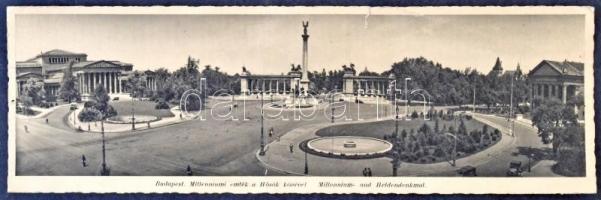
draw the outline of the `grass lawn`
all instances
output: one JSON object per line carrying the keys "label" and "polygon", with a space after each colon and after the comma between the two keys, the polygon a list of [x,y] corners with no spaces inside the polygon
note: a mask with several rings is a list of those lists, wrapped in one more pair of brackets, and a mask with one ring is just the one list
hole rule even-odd
{"label": "grass lawn", "polygon": [[[151,115],[163,118],[166,117],[173,117],[173,114],[167,109],[155,109],[156,102],[151,101],[134,101],[133,105],[135,114],[144,115]],[[119,115],[131,115],[132,109],[132,101],[111,101],[110,103],[115,109]]]}
{"label": "grass lawn", "polygon": [[[382,139],[385,135],[389,135],[393,133],[395,129],[395,124],[394,120],[386,120],[388,121],[383,121],[359,124],[339,125],[325,128],[317,131],[316,135],[325,137],[328,136],[356,136],[373,137]],[[399,121],[399,134],[404,128],[408,133],[412,128],[416,131],[422,126],[424,122],[428,124],[433,129],[435,122],[431,120],[427,121],[420,119],[417,120],[405,121]],[[484,124],[473,119],[471,120],[464,120],[464,123],[468,132],[475,129],[482,129]],[[447,128],[451,126],[455,127],[456,130],[460,122],[441,120],[440,119],[439,126],[441,130],[445,124]],[[491,126],[488,131],[494,130]]]}
{"label": "grass lawn", "polygon": [[22,112],[18,112],[16,113],[22,115],[27,116],[34,116],[40,113],[39,111],[32,110],[31,109],[29,113]]}
{"label": "grass lawn", "polygon": [[[421,147],[414,146],[419,142],[417,139],[406,140],[414,137],[412,136],[400,140],[399,152],[406,154],[400,157],[403,162],[418,163],[423,164],[441,162],[449,160],[450,150],[446,148],[450,144],[440,141],[445,137],[439,134],[428,134],[427,138],[423,138]],[[371,137],[388,140],[385,136],[390,137],[395,130],[395,120],[382,121],[358,124],[339,125],[325,128],[317,131],[317,135],[322,137],[335,136],[356,136]],[[463,136],[459,135],[459,143],[464,144],[469,144],[474,145],[472,149],[463,151],[458,147],[457,154],[457,158],[464,157],[476,153],[489,147],[495,144],[500,140],[499,138],[483,140],[483,143],[473,141],[469,135],[472,130],[482,130],[484,124],[476,120],[472,119],[468,120],[464,118],[464,122],[468,135]],[[435,121],[427,121],[419,119],[408,121],[399,121],[399,136],[404,129],[410,135],[412,128],[416,133],[415,137],[419,136],[418,130],[425,122],[434,130]],[[456,131],[460,121],[450,120],[439,120],[439,130],[446,129],[453,126]],[[495,129],[489,126],[487,131],[491,134]],[[432,143],[425,142],[429,141]]]}

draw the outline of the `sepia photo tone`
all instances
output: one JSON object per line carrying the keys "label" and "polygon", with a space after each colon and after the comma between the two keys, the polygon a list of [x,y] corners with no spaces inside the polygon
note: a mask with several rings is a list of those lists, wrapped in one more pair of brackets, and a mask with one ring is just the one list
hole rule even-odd
{"label": "sepia photo tone", "polygon": [[[594,125],[592,119],[592,11],[584,8],[546,9],[531,13],[516,7],[500,9],[509,13],[485,14],[494,8],[471,9],[427,9],[397,13],[368,8],[347,9],[335,14],[292,8],[277,9],[223,10],[216,8],[168,10],[138,8],[129,13],[122,9],[108,15],[109,8],[69,14],[69,9],[47,12],[50,8],[29,8],[13,9],[9,16],[9,59],[11,127],[10,136],[11,152],[9,174],[13,179],[60,178],[78,177],[93,181],[102,176],[140,180],[151,177],[172,177],[164,180],[148,180],[150,187],[179,191],[178,187],[198,187],[206,193],[213,187],[239,187],[231,181],[219,182],[219,178],[260,177],[256,188],[319,188],[314,190],[361,187],[373,192],[398,188],[424,189],[430,192],[442,192],[427,182],[432,177],[489,182],[503,178],[501,182],[561,180],[591,179],[594,184]],[[387,181],[351,185],[337,180]]]}

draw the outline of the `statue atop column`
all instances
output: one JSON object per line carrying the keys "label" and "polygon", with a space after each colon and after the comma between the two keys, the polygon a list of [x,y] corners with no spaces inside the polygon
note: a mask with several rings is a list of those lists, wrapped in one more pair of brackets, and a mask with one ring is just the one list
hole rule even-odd
{"label": "statue atop column", "polygon": [[302,23],[304,30],[304,35],[307,35],[308,31],[307,33],[307,27],[309,26],[309,22],[307,21],[305,22],[304,20]]}

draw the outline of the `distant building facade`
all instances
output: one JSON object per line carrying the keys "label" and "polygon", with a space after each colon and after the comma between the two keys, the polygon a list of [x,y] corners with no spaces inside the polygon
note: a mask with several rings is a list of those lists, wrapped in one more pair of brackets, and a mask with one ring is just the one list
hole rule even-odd
{"label": "distant building facade", "polygon": [[583,69],[584,67],[583,63],[565,61],[561,62],[548,60],[544,60],[530,71],[528,76],[530,80],[531,90],[533,93],[533,97],[552,98],[556,98],[565,103],[571,98],[583,92],[584,82],[584,73]]}
{"label": "distant building facade", "polygon": [[[529,72],[528,77],[530,82],[533,99],[536,98],[554,98],[559,100],[565,104],[572,98],[584,92],[584,63],[565,61],[561,62],[557,61],[544,60]],[[575,111],[580,119],[583,119],[584,115],[584,107],[575,107]]]}
{"label": "distant building facade", "polygon": [[106,89],[109,94],[115,94],[124,93],[124,86],[126,78],[133,68],[132,64],[111,60],[101,60],[93,61],[87,60],[87,54],[81,53],[75,53],[57,49],[45,52],[25,61],[17,61],[16,66],[18,90],[18,96],[22,92],[23,86],[29,78],[37,78],[43,81],[47,99],[51,101],[58,97],[65,70],[71,67],[72,73],[76,77],[78,82],[77,86],[83,100],[89,99],[95,88],[101,85]]}
{"label": "distant building facade", "polygon": [[356,71],[349,68],[344,68],[343,83],[342,92],[349,95],[368,96],[384,96],[391,93],[390,88],[392,81],[396,79],[394,73],[391,73],[389,77],[383,76],[360,76],[356,75]]}

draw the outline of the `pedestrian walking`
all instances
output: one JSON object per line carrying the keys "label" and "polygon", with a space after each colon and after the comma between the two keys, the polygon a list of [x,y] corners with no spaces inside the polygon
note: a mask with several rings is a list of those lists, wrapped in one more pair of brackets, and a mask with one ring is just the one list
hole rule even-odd
{"label": "pedestrian walking", "polygon": [[290,153],[293,153],[294,145],[292,144],[289,145]]}
{"label": "pedestrian walking", "polygon": [[150,122],[147,122],[147,126],[150,130]]}
{"label": "pedestrian walking", "polygon": [[189,176],[192,176],[193,175],[190,165],[188,165],[186,170],[186,174]]}
{"label": "pedestrian walking", "polygon": [[28,133],[29,133],[27,125],[24,125],[25,132]]}
{"label": "pedestrian walking", "polygon": [[91,130],[90,125],[89,123],[88,125],[88,131],[90,131]]}
{"label": "pedestrian walking", "polygon": [[367,168],[364,168],[362,172],[363,176],[367,176]]}
{"label": "pedestrian walking", "polygon": [[81,161],[82,159],[82,166],[85,167],[87,166],[86,159],[85,155],[82,154]]}
{"label": "pedestrian walking", "polygon": [[45,120],[46,124],[50,123],[49,122],[47,117]]}
{"label": "pedestrian walking", "polygon": [[371,177],[372,175],[372,173],[371,168],[367,168],[367,176]]}
{"label": "pedestrian walking", "polygon": [[271,138],[273,135],[273,127],[271,128],[270,129],[268,136]]}

